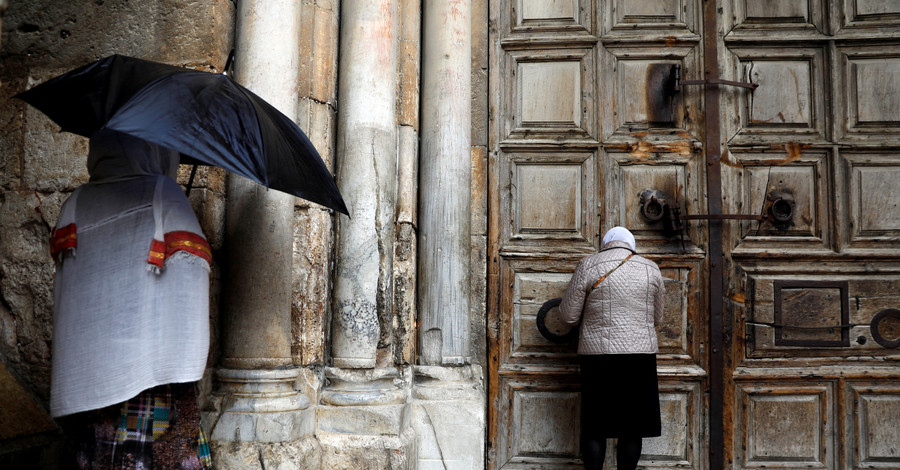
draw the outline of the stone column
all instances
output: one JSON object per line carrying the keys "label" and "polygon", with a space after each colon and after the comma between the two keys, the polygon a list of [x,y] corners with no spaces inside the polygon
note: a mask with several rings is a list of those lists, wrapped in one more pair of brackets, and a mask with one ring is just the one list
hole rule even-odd
{"label": "stone column", "polygon": [[336,255],[332,341],[333,366],[341,368],[370,368],[380,365],[376,353],[380,342],[390,341],[390,329],[393,306],[392,272],[398,136],[397,126],[399,11],[399,0],[350,0],[342,2],[338,100],[339,104],[337,166],[338,183],[352,218],[337,218]]}
{"label": "stone column", "polygon": [[[309,399],[293,390],[293,382],[298,378],[298,370],[292,367],[290,339],[292,242],[294,197],[265,187],[238,176],[230,175],[226,211],[226,229],[227,262],[223,290],[223,326],[222,357],[217,375],[220,384],[222,414],[214,425],[211,436],[214,441],[281,442],[295,439],[301,436],[301,411],[309,406]],[[238,2],[235,66],[235,80],[259,95],[292,119],[296,119],[299,46],[300,2],[293,0],[242,0]]]}
{"label": "stone column", "polygon": [[317,436],[323,447],[323,468],[410,468],[414,460],[414,439],[407,424],[410,375],[393,366],[392,354],[394,300],[393,295],[395,222],[397,206],[399,125],[398,104],[401,0],[346,0],[341,3],[340,56],[338,80],[337,169],[338,182],[352,218],[338,218],[336,233],[336,255],[331,353],[333,366],[324,370],[328,384],[323,390],[317,412]]}
{"label": "stone column", "polygon": [[470,266],[471,133],[471,0],[434,0],[424,2],[421,131],[419,237],[419,363],[429,365],[460,364],[469,362]]}

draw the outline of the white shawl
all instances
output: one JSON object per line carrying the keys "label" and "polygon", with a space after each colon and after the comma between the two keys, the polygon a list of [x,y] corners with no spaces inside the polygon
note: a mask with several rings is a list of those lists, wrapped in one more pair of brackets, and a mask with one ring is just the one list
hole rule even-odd
{"label": "white shawl", "polygon": [[[189,203],[178,184],[167,175],[177,168],[178,153],[123,134],[104,131],[92,136],[89,163],[91,182],[78,188],[63,206],[56,232],[69,228],[70,234],[62,251],[58,252],[54,296],[54,322],[51,393],[51,414],[55,417],[112,405],[126,400],[156,385],[200,380],[206,366],[209,344],[209,283],[208,246]],[[182,234],[197,251],[172,251],[170,234]],[[151,247],[161,244],[171,251],[159,261],[163,268],[148,262]]]}

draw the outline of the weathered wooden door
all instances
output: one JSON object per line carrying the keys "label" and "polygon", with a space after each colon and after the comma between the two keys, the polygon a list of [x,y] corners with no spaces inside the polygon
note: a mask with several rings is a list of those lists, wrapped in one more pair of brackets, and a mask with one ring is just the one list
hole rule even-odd
{"label": "weathered wooden door", "polygon": [[601,231],[620,224],[636,233],[639,252],[659,263],[667,283],[666,319],[659,333],[663,437],[645,441],[643,464],[649,467],[704,468],[706,456],[707,363],[706,226],[690,226],[681,237],[666,237],[661,230],[662,222],[648,222],[641,213],[640,194],[651,188],[681,199],[684,211],[706,211],[702,89],[691,87],[674,94],[671,80],[676,65],[686,78],[700,78],[702,50],[700,2],[677,1],[569,0],[520,0],[491,2],[493,24],[491,74],[492,111],[491,220],[490,390],[489,461],[492,468],[579,468],[579,393],[575,344],[556,344],[543,339],[534,323],[543,302],[561,296],[579,259],[597,250]]}
{"label": "weathered wooden door", "polygon": [[[541,337],[534,323],[543,302],[561,295],[578,260],[598,248],[600,232],[618,224],[630,228],[638,238],[638,251],[659,263],[667,284],[666,315],[659,333],[663,436],[645,441],[641,466],[652,468],[900,468],[900,357],[893,348],[900,342],[900,258],[900,33],[900,3],[870,0],[664,0],[513,0],[491,2],[491,98],[489,374],[489,463],[491,468],[578,468],[579,398],[574,344],[554,344]],[[767,214],[767,221],[683,219],[684,230],[669,232],[648,203],[654,193],[685,214]],[[718,79],[761,84],[757,90],[683,82]]]}
{"label": "weathered wooden door", "polygon": [[725,259],[725,350],[725,458],[728,468],[820,468],[825,469],[900,468],[900,351],[900,272],[900,34],[900,2],[871,0],[809,1],[759,0],[724,2],[720,70],[734,79],[760,83],[754,93],[722,93],[722,130],[728,145],[722,156],[723,211],[776,215],[767,221],[724,222],[723,227]]}

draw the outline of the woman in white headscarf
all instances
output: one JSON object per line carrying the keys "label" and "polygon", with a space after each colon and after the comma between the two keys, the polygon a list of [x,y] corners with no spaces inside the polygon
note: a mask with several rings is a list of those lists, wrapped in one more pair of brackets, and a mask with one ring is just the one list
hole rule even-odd
{"label": "woman in white headscarf", "polygon": [[562,321],[574,325],[580,323],[578,353],[580,357],[582,390],[581,441],[582,455],[586,469],[602,469],[607,438],[617,438],[617,469],[622,470],[635,470],[641,453],[642,438],[662,435],[656,367],[657,340],[656,329],[662,319],[665,290],[660,270],[654,262],[636,254],[634,236],[624,227],[614,227],[604,235],[600,252],[582,259],[572,277],[559,308]]}

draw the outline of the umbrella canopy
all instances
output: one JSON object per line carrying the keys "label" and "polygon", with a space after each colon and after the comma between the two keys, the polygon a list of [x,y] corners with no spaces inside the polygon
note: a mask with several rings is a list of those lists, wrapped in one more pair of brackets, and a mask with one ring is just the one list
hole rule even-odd
{"label": "umbrella canopy", "polygon": [[293,121],[261,98],[225,75],[193,70],[120,55],[113,55],[63,74],[16,96],[43,112],[66,131],[88,137],[103,127],[129,134],[180,152],[191,162],[221,167],[270,187],[348,214],[346,206],[332,176],[309,139]]}

